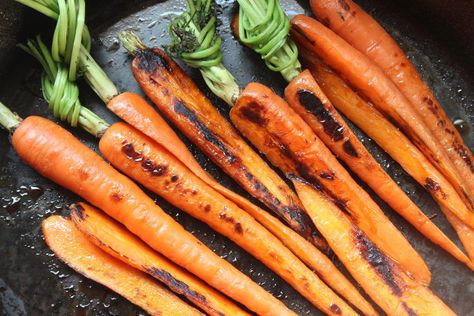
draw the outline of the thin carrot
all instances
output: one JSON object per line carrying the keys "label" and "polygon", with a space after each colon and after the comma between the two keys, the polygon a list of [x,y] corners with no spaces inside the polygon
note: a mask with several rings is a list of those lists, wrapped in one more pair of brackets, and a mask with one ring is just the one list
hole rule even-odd
{"label": "thin carrot", "polygon": [[129,265],[154,277],[166,285],[173,291],[185,297],[209,315],[249,315],[225,297],[198,279],[182,269],[149,247],[142,241],[112,219],[95,208],[85,203],[78,203],[71,206],[71,217],[77,228],[94,244],[105,252]]}
{"label": "thin carrot", "polygon": [[317,188],[300,178],[292,177],[297,192],[315,223],[326,238],[338,257],[345,265],[349,271],[374,301],[389,315],[456,315],[453,311],[447,306],[433,293],[426,287],[416,282],[399,269],[396,263],[382,253],[378,247],[371,242],[366,234],[362,231],[348,218],[346,213],[334,204]]}
{"label": "thin carrot", "polygon": [[[331,151],[349,167],[362,180],[370,186],[375,193],[397,212],[428,238],[440,246],[462,262],[469,265],[470,261],[454,243],[434,224],[430,220],[391,178],[372,156],[333,106],[314,79],[309,70],[305,70],[286,87],[285,96],[288,103],[306,122]],[[319,77],[317,72],[315,77]],[[334,87],[328,89],[335,89]]]}
{"label": "thin carrot", "polygon": [[140,183],[153,192],[160,195],[170,203],[194,217],[206,223],[215,230],[232,240],[279,275],[316,307],[329,314],[335,314],[334,309],[338,309],[341,313],[352,315],[356,313],[329,288],[286,247],[282,243],[251,216],[197,177],[183,164],[165,149],[154,143],[150,139],[124,123],[116,123],[108,129],[101,139],[99,146],[100,150],[111,163],[123,172]]}
{"label": "thin carrot", "polygon": [[430,280],[430,273],[424,261],[366,192],[356,183],[300,116],[289,107],[284,100],[273,93],[268,87],[255,83],[250,83],[246,88],[231,112],[231,120],[238,128],[271,162],[285,173],[292,173],[300,175],[309,181],[324,188],[337,204],[350,212],[355,223],[388,255],[401,265],[404,270],[412,273],[415,278],[423,283],[428,284]]}
{"label": "thin carrot", "polygon": [[134,304],[139,306],[152,315],[202,315],[199,311],[185,303],[171,292],[154,282],[143,273],[112,257],[91,243],[74,225],[70,220],[59,216],[51,216],[43,221],[42,227],[46,242],[59,259],[81,274],[113,290]]}
{"label": "thin carrot", "polygon": [[311,0],[311,7],[315,15],[330,28],[354,47],[363,53],[383,70],[388,77],[392,80],[411,103],[416,111],[420,114],[426,125],[437,139],[452,162],[462,183],[470,194],[471,200],[474,196],[474,156],[465,143],[429,87],[423,80],[416,69],[396,42],[383,28],[380,24],[351,0],[340,1],[332,0]]}
{"label": "thin carrot", "polygon": [[178,65],[161,50],[136,47],[136,56],[132,63],[132,71],[136,79],[146,94],[166,117],[172,122],[194,143],[209,157],[248,192],[262,202],[282,218],[296,231],[311,242],[322,249],[326,248],[325,242],[321,239],[294,192],[289,187],[241,137],[223,116],[216,109]]}
{"label": "thin carrot", "polygon": [[[450,199],[457,199],[458,203],[462,203],[457,196],[450,184],[441,174],[426,158],[416,146],[398,129],[387,120],[384,116],[355,93],[348,85],[313,54],[302,49],[301,53],[304,57],[304,61],[318,82],[327,97],[331,100],[332,104],[350,120],[360,128],[396,161],[409,174],[433,196],[449,220],[454,216],[449,208],[445,208]],[[452,219],[451,221],[470,257],[474,258],[471,240],[474,235],[471,228],[458,220]],[[454,257],[472,267],[472,263],[465,260],[465,256],[458,254]]]}
{"label": "thin carrot", "polygon": [[374,64],[364,55],[316,20],[306,16],[298,15],[292,19],[292,34],[295,39],[302,47],[315,53],[332,68],[340,73],[357,89],[367,97],[387,116],[391,118],[412,138],[414,142],[436,166],[440,168],[445,176],[452,184],[466,205],[451,206],[451,211],[470,227],[474,229],[474,211],[470,207],[470,203],[463,187],[459,182],[451,162],[438,142],[432,135],[419,114],[415,111],[410,103],[397,87],[383,72],[379,67]]}
{"label": "thin carrot", "polygon": [[81,196],[120,222],[149,245],[206,282],[257,313],[267,315],[295,315],[289,309],[226,261],[220,258],[176,222],[160,208],[136,185],[109,165],[93,151],[84,145],[61,127],[43,118],[30,116],[17,127],[12,137],[12,143],[19,156],[39,173]]}

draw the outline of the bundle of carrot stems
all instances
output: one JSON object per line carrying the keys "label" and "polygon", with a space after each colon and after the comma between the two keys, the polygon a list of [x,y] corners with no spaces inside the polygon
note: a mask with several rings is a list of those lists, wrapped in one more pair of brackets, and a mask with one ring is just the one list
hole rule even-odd
{"label": "bundle of carrot stems", "polygon": [[[135,34],[126,31],[118,36],[133,57],[132,72],[145,93],[165,117],[232,178],[285,222],[217,183],[200,165],[162,116],[140,96],[129,92],[120,93],[90,54],[91,38],[85,22],[85,0],[16,0],[58,21],[50,48],[39,38],[20,46],[38,60],[44,69],[42,84],[44,97],[55,116],[100,138],[99,149],[112,166],[56,124],[38,116],[22,119],[0,103],[0,124],[12,133],[12,144],[20,157],[41,174],[81,196],[95,207],[82,202],[71,205],[71,219],[54,215],[42,223],[46,242],[59,258],[83,275],[109,287],[151,314],[188,315],[241,315],[248,313],[228,298],[261,315],[293,315],[291,310],[226,261],[220,258],[166,214],[129,177],[227,237],[279,275],[312,304],[328,315],[357,314],[377,315],[376,311],[325,254],[329,247],[372,300],[388,315],[448,315],[455,314],[428,288],[432,275],[422,258],[339,161],[340,160],[390,206],[431,241],[473,269],[474,187],[474,158],[431,91],[393,39],[377,22],[350,0],[311,0],[312,13],[323,23],[301,14],[289,20],[277,0],[238,0],[240,8],[231,26],[237,38],[261,55],[266,65],[289,82],[284,100],[263,84],[250,83],[242,90],[222,62],[221,40],[216,30],[215,4],[210,0],[187,0],[187,10],[169,24],[171,43],[163,49],[146,47]],[[339,111],[366,133],[432,195],[461,239],[468,257],[418,208],[376,161],[340,115]],[[81,104],[76,82],[80,73],[110,110],[125,121],[111,125]],[[199,69],[209,89],[231,106],[231,125],[168,54],[181,58],[190,66]],[[244,141],[234,127],[293,182],[294,190]],[[161,285],[163,284],[199,309],[190,306]],[[146,273],[162,283],[150,281]],[[298,56],[308,69],[303,71]]]}

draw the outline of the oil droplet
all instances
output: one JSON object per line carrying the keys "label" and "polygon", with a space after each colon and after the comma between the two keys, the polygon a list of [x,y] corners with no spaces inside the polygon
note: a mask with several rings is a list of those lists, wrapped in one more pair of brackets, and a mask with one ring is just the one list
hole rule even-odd
{"label": "oil droplet", "polygon": [[463,135],[467,133],[469,129],[469,126],[467,122],[462,119],[458,118],[455,118],[453,121],[453,123],[454,125],[461,135]]}

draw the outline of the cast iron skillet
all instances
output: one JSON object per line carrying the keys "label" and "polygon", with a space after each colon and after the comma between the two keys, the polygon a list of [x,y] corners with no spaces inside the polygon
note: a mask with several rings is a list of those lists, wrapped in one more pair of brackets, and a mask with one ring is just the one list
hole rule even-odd
{"label": "cast iron skillet", "polygon": [[[0,314],[13,315],[73,314],[102,315],[123,315],[144,313],[112,292],[82,277],[58,261],[45,246],[40,229],[41,220],[51,214],[67,214],[66,206],[78,198],[40,176],[20,161],[9,144],[7,134],[0,131]],[[363,0],[357,1],[380,21],[402,45],[431,85],[452,119],[463,120],[462,128],[465,139],[472,150],[474,143],[472,128],[474,121],[474,89],[471,57],[474,53],[473,32],[474,7],[471,0],[411,0],[389,1]],[[170,0],[166,2],[117,0],[113,1],[88,1],[88,21],[95,39],[93,54],[122,91],[140,91],[129,71],[129,59],[116,41],[115,34],[125,28],[133,28],[150,45],[161,45],[167,42],[166,26],[173,14],[181,11],[184,1]],[[40,72],[35,62],[14,47],[15,43],[39,32],[46,34],[51,32],[52,22],[29,10],[24,9],[9,0],[0,2],[0,72],[2,79],[0,87],[0,99],[23,116],[34,114],[50,117],[40,93],[39,80]],[[405,234],[426,260],[433,274],[432,289],[460,315],[474,315],[474,274],[422,237],[384,204],[380,203],[388,215]],[[214,233],[211,229],[157,198],[156,202],[205,243],[283,301],[300,315],[318,315],[319,313],[278,277],[227,239]],[[278,74],[271,73],[253,52],[242,47],[231,35],[228,26],[229,19],[237,6],[230,0],[219,0],[220,33],[224,39],[224,64],[234,73],[240,85],[256,80],[270,85],[281,95],[285,84]],[[456,237],[432,199],[403,170],[361,133],[358,133],[378,160],[428,215],[438,215],[433,219],[451,238]],[[191,145],[199,161],[222,182],[234,190],[245,195],[239,187]],[[81,91],[82,100],[110,122],[117,118],[105,110],[96,96],[84,85]],[[225,115],[228,111],[226,105],[214,98],[206,88],[197,71],[187,70]],[[284,7],[290,15],[307,11],[307,2],[303,0],[299,3],[286,0]],[[74,134],[96,150],[96,140],[77,129],[72,129]]]}

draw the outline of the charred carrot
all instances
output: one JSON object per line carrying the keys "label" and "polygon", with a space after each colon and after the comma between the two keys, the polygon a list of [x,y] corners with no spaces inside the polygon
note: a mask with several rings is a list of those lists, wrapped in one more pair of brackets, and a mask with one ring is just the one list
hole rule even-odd
{"label": "charred carrot", "polygon": [[274,94],[268,87],[255,83],[250,83],[246,88],[231,112],[231,120],[239,129],[271,162],[285,173],[294,173],[321,187],[331,196],[338,206],[350,212],[354,221],[382,251],[399,263],[404,270],[412,274],[414,278],[425,284],[429,284],[430,278],[430,273],[423,260],[403,236],[386,217],[375,202],[371,198],[352,178],[299,115],[290,108],[284,100]]}
{"label": "charred carrot", "polygon": [[312,185],[302,178],[292,177],[297,192],[316,225],[326,238],[338,257],[345,265],[349,271],[374,301],[389,315],[454,315],[456,314],[425,286],[421,285],[405,274],[390,258],[383,254],[377,246],[373,244],[366,234],[361,230],[348,218],[346,213],[330,201],[319,188]]}
{"label": "charred carrot", "polygon": [[[384,170],[372,156],[339,114],[318,85],[310,72],[306,70],[291,82],[285,90],[285,96],[288,103],[306,122],[331,151],[365,182],[372,188],[376,194],[429,239],[443,248],[463,263],[469,264],[471,262],[454,243],[435,225],[431,221],[401,189]],[[389,142],[392,142],[391,138],[385,135]],[[316,72],[314,76],[319,77]],[[328,89],[335,89],[334,86]]]}
{"label": "charred carrot", "polygon": [[77,228],[94,244],[110,255],[137,269],[149,274],[166,285],[174,292],[183,296],[210,315],[249,315],[224,296],[153,250],[142,241],[112,219],[93,207],[85,203],[78,203],[71,206],[71,217]]}
{"label": "charred carrot", "polygon": [[434,95],[429,86],[425,83],[416,69],[396,42],[383,28],[379,23],[351,0],[342,1],[330,0],[311,0],[311,9],[318,19],[326,23],[328,27],[357,49],[362,52],[383,70],[388,77],[392,80],[411,103],[416,111],[420,114],[426,125],[437,139],[452,162],[460,179],[465,186],[472,200],[474,196],[474,158],[472,153],[463,141],[461,136]]}
{"label": "charred carrot", "polygon": [[235,180],[248,192],[258,199],[286,221],[292,228],[317,246],[324,247],[324,243],[316,231],[314,226],[302,207],[296,195],[288,186],[240,136],[224,117],[216,109],[178,65],[161,50],[156,48],[152,49],[146,48],[134,38],[124,39],[130,52],[135,55],[132,65],[132,71],[136,79],[145,93],[168,119],[172,122],[194,143],[221,168]]}
{"label": "charred carrot", "polygon": [[[473,236],[472,229],[464,224],[459,220],[452,219],[453,215],[449,207],[445,207],[452,198],[462,203],[451,185],[442,175],[427,159],[416,146],[412,144],[407,137],[372,106],[367,103],[350,88],[346,83],[315,56],[309,52],[303,50],[304,60],[309,69],[313,73],[321,88],[334,106],[360,128],[384,150],[409,174],[432,195],[453,225],[471,258],[473,255],[471,243],[467,241]],[[456,258],[472,267],[472,263],[466,262],[463,255],[455,255]]]}
{"label": "charred carrot", "polygon": [[313,52],[331,67],[343,75],[351,84],[372,101],[385,115],[390,117],[412,138],[414,142],[436,166],[440,169],[456,190],[466,204],[454,207],[450,210],[470,227],[474,229],[474,211],[464,188],[457,178],[451,162],[420,116],[412,107],[410,103],[397,87],[383,72],[379,67],[374,64],[364,55],[316,20],[306,16],[298,15],[292,19],[292,34],[296,41],[303,47]]}
{"label": "charred carrot", "polygon": [[60,260],[81,274],[113,290],[134,304],[139,306],[151,315],[202,315],[199,311],[185,303],[171,292],[154,282],[143,273],[127,265],[104,252],[89,241],[74,225],[70,220],[59,216],[52,216],[43,221],[42,228],[46,243]]}
{"label": "charred carrot", "polygon": [[316,307],[329,314],[334,314],[335,305],[341,313],[352,315],[356,313],[329,288],[288,249],[274,236],[251,216],[197,177],[185,166],[165,149],[153,142],[133,128],[122,123],[116,123],[108,129],[100,141],[99,148],[106,158],[117,168],[175,206],[196,218],[207,223],[211,228],[229,238],[279,275]]}
{"label": "charred carrot", "polygon": [[10,117],[5,123],[15,129],[12,136],[12,143],[19,156],[39,173],[81,196],[126,226],[129,230],[155,249],[220,291],[246,306],[254,312],[269,315],[295,315],[280,302],[227,262],[220,258],[177,223],[159,207],[136,184],[115,170],[94,152],[59,126],[43,118],[31,116],[20,122],[5,106],[1,105],[2,116]]}

